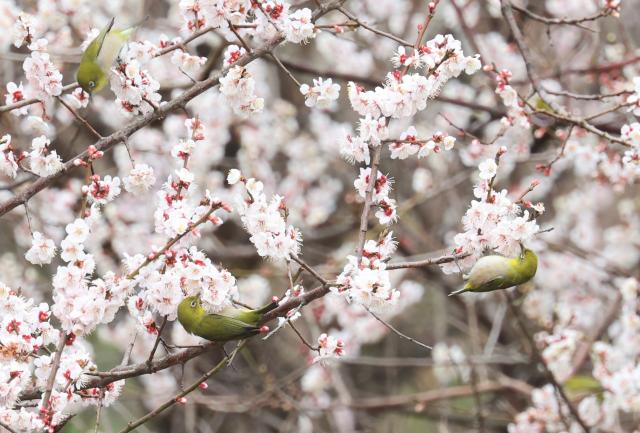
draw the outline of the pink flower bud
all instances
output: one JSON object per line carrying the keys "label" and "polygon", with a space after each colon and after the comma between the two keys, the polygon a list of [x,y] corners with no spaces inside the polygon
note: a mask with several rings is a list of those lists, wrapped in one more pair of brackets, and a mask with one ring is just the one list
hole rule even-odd
{"label": "pink flower bud", "polygon": [[262,328],[261,326],[259,332],[261,333],[265,333],[269,332],[270,328],[267,325],[263,325]]}
{"label": "pink flower bud", "polygon": [[176,402],[183,405],[187,403],[187,401],[186,397],[182,396],[184,397],[180,397],[176,398]]}

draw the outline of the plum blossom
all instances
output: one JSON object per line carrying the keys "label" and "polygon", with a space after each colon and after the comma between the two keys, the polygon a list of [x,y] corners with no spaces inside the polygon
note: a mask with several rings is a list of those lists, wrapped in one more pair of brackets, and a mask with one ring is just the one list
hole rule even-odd
{"label": "plum blossom", "polygon": [[120,183],[121,184],[120,178],[108,175],[102,178],[98,175],[93,175],[91,178],[91,184],[82,187],[83,193],[88,195],[90,203],[96,203],[100,205],[103,205],[111,201],[121,193]]}
{"label": "plum blossom", "polygon": [[15,154],[11,145],[11,134],[6,134],[0,138],[0,172],[12,178],[15,178],[18,168],[17,159]]}
{"label": "plum blossom", "polygon": [[349,301],[362,305],[373,310],[382,311],[398,302],[400,292],[392,286],[389,273],[386,269],[385,259],[389,258],[395,250],[396,244],[391,231],[386,236],[378,241],[369,240],[365,243],[360,261],[353,255],[347,256],[347,263],[337,279],[338,288],[332,290],[344,294]]}
{"label": "plum blossom", "polygon": [[480,179],[489,180],[495,176],[497,172],[498,167],[494,159],[487,159],[482,162],[478,165]]}
{"label": "plum blossom", "polygon": [[313,360],[314,363],[320,361],[324,361],[333,358],[337,358],[341,357],[345,355],[344,343],[341,339],[322,333],[318,338],[318,354]]}
{"label": "plum blossom", "polygon": [[65,167],[61,159],[55,150],[49,150],[50,141],[45,135],[32,139],[32,151],[28,154],[31,170],[39,176],[44,177],[52,175],[60,171]]}
{"label": "plum blossom", "polygon": [[126,115],[142,115],[147,114],[153,111],[161,101],[161,96],[158,92],[160,85],[149,73],[147,70],[141,68],[140,63],[135,59],[120,59],[120,63],[111,69],[110,80],[111,88],[116,96],[116,103],[119,107],[122,113]]}
{"label": "plum blossom", "polygon": [[155,184],[156,180],[153,168],[145,164],[136,164],[126,177],[123,179],[123,183],[126,190],[136,195],[142,194],[148,191]]}
{"label": "plum blossom", "polygon": [[26,252],[25,257],[30,263],[39,265],[51,263],[52,258],[55,256],[56,250],[54,241],[45,237],[41,232],[35,231],[32,236],[32,247]]}
{"label": "plum blossom", "polygon": [[297,44],[302,42],[305,43],[310,39],[315,37],[315,29],[312,20],[312,13],[310,9],[306,8],[302,8],[288,15],[285,20],[283,30],[286,40],[289,42]]}
{"label": "plum blossom", "polygon": [[[9,82],[6,86],[7,91],[5,97],[5,104],[9,105],[17,103],[25,99],[25,90],[21,81],[19,85],[17,85],[13,82]],[[12,113],[17,116],[26,115],[28,112],[28,108],[27,106],[12,110]]]}
{"label": "plum blossom", "polygon": [[[63,76],[50,60],[49,54],[40,50],[34,50],[25,60],[23,64],[23,68],[26,77],[32,89],[36,94],[38,98],[47,99],[51,97],[60,95],[62,92],[62,82]],[[39,40],[40,47],[46,47],[46,40]]]}
{"label": "plum blossom", "polygon": [[443,149],[448,151],[454,148],[456,138],[439,131],[435,132],[430,139],[418,139],[416,130],[414,126],[410,126],[407,130],[401,133],[398,141],[389,142],[390,157],[393,159],[405,159],[413,155],[417,154],[418,158],[422,158],[428,156],[431,152],[438,153]]}
{"label": "plum blossom", "polygon": [[250,197],[249,200],[242,200],[239,196],[237,209],[246,230],[251,235],[250,240],[256,248],[260,256],[275,259],[288,259],[296,256],[300,253],[301,233],[294,226],[288,225],[284,216],[286,208],[283,197],[274,194],[269,201],[263,191],[263,183],[251,177],[244,182],[245,188]]}
{"label": "plum blossom", "polygon": [[194,76],[207,61],[206,57],[202,57],[189,54],[180,49],[174,51],[171,58],[171,62],[179,68],[183,72],[189,76]]}
{"label": "plum blossom", "polygon": [[313,85],[312,87],[307,84],[302,84],[300,87],[300,91],[305,98],[305,105],[308,107],[317,107],[321,109],[325,109],[330,108],[333,102],[338,99],[339,95],[340,87],[338,84],[334,84],[331,79],[324,80],[320,77],[313,80]]}
{"label": "plum blossom", "polygon": [[240,66],[233,66],[224,77],[220,78],[220,91],[227,101],[233,108],[234,112],[242,115],[261,112],[264,106],[264,99],[255,95],[255,81],[251,74],[244,68]]}
{"label": "plum blossom", "polygon": [[238,60],[238,59],[246,54],[246,49],[233,44],[227,47],[224,52],[224,63],[226,66],[230,66]]}
{"label": "plum blossom", "polygon": [[22,12],[17,18],[14,23],[12,31],[13,33],[13,43],[16,48],[19,48],[23,45],[30,45],[37,37],[40,32],[40,26],[36,18],[32,15]]}

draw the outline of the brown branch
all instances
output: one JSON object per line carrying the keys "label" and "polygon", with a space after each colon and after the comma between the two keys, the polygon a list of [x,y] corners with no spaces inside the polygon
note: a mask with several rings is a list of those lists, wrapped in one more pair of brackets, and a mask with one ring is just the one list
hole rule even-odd
{"label": "brown branch", "polygon": [[[7,112],[37,103],[43,102],[37,98],[30,98],[32,99],[27,99],[11,104],[0,106],[0,114],[6,112]],[[75,82],[62,87],[61,95],[70,91],[72,91],[79,87],[79,83]]]}
{"label": "brown branch", "polygon": [[[353,401],[347,405],[353,409],[369,410],[390,410],[412,405],[424,405],[438,401],[472,396],[474,391],[470,385],[459,386],[427,391],[414,394],[367,398]],[[476,389],[478,393],[489,393],[510,390],[521,392],[522,390],[513,386],[510,382],[504,381],[492,381],[478,383]]]}
{"label": "brown branch", "polygon": [[366,236],[368,228],[368,218],[371,205],[372,207],[373,192],[377,181],[378,167],[380,161],[381,149],[381,145],[374,148],[369,178],[369,183],[368,183],[364,202],[360,220],[359,233],[357,248],[357,262],[359,263],[362,256],[364,245],[366,240]]}
{"label": "brown branch", "polygon": [[421,347],[422,347],[432,351],[433,347],[425,344],[403,333],[394,327],[389,323],[381,318],[369,309],[370,308],[365,307],[368,312],[379,322],[394,333],[399,336]]}
{"label": "brown branch", "polygon": [[158,330],[158,334],[155,341],[152,349],[148,357],[147,361],[147,365],[151,365],[160,342],[162,338],[162,333],[167,323],[167,316],[165,315],[163,319],[162,323],[159,329]]}
{"label": "brown branch", "polygon": [[299,264],[302,268],[308,272],[322,284],[327,286],[330,282],[323,277],[321,275],[305,262],[303,260],[296,257],[291,257],[292,260]]}
{"label": "brown branch", "polygon": [[47,380],[44,395],[42,402],[42,409],[44,409],[45,413],[50,414],[50,399],[55,383],[55,378],[60,365],[62,353],[66,346],[67,334],[61,331],[59,340],[56,348],[56,352],[53,359],[50,373]]}
{"label": "brown branch", "polygon": [[13,429],[9,426],[3,422],[0,421],[0,427],[1,427],[11,433],[18,433],[17,431]]}
{"label": "brown branch", "polygon": [[525,8],[516,5],[512,5],[512,8],[532,19],[543,23],[547,25],[576,25],[589,30],[593,30],[579,25],[586,22],[595,21],[603,17],[610,15],[611,11],[607,9],[602,9],[599,13],[592,15],[575,19],[563,18],[545,17],[532,12]]}
{"label": "brown branch", "polygon": [[76,120],[98,139],[102,139],[104,137],[100,133],[96,131],[94,127],[85,119],[77,113],[78,112],[66,102],[62,96],[58,96],[57,98],[60,103],[74,116]]}
{"label": "brown branch", "polygon": [[131,431],[143,424],[180,401],[180,400],[193,391],[198,388],[199,385],[204,382],[227,365],[228,365],[235,355],[245,344],[247,340],[244,340],[237,345],[235,350],[230,355],[226,356],[218,363],[187,388],[144,416],[135,421],[129,422],[125,428],[120,431],[120,433],[126,433]]}
{"label": "brown branch", "polygon": [[412,44],[405,40],[399,37],[392,34],[375,28],[365,23],[360,20],[353,14],[348,11],[345,8],[341,7],[337,9],[344,15],[361,27],[368,30],[373,33],[397,42],[402,45],[411,48]]}
{"label": "brown branch", "polygon": [[460,254],[454,255],[449,255],[433,258],[424,259],[424,260],[404,262],[392,263],[387,264],[386,269],[391,270],[413,268],[419,268],[428,266],[439,265],[454,262],[454,261],[468,257],[471,254],[467,253]]}
{"label": "brown branch", "polygon": [[[380,86],[384,80],[352,74],[336,72],[337,71],[321,70],[305,65],[294,63],[290,61],[283,60],[282,63],[289,69],[304,74],[308,74],[314,76],[318,76],[327,77],[343,81],[351,81],[373,87]],[[497,118],[503,117],[506,113],[504,110],[477,103],[473,101],[468,101],[439,95],[434,98],[440,102],[460,106],[474,110],[483,111],[491,114],[492,117]]]}

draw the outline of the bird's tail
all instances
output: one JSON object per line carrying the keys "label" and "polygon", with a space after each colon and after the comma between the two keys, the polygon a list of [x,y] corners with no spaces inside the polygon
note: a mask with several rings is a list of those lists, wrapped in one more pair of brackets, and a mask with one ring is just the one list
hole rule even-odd
{"label": "bird's tail", "polygon": [[262,315],[263,314],[265,314],[274,309],[279,305],[278,302],[274,302],[276,301],[273,302],[254,311]]}
{"label": "bird's tail", "polygon": [[471,288],[467,282],[464,287],[459,290],[453,292],[448,295],[449,296],[453,296],[458,295],[465,292],[471,291]]}

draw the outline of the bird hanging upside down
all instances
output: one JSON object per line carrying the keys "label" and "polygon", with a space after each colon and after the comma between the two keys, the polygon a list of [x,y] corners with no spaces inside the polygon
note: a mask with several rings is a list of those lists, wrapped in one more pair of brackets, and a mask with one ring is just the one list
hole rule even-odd
{"label": "bird hanging upside down", "polygon": [[511,258],[498,255],[490,255],[480,258],[474,265],[469,273],[464,276],[466,283],[463,288],[450,294],[449,296],[457,295],[466,292],[487,292],[504,289],[522,284],[530,280],[535,276],[537,269],[537,255],[532,251],[523,247],[520,256],[515,258]]}

